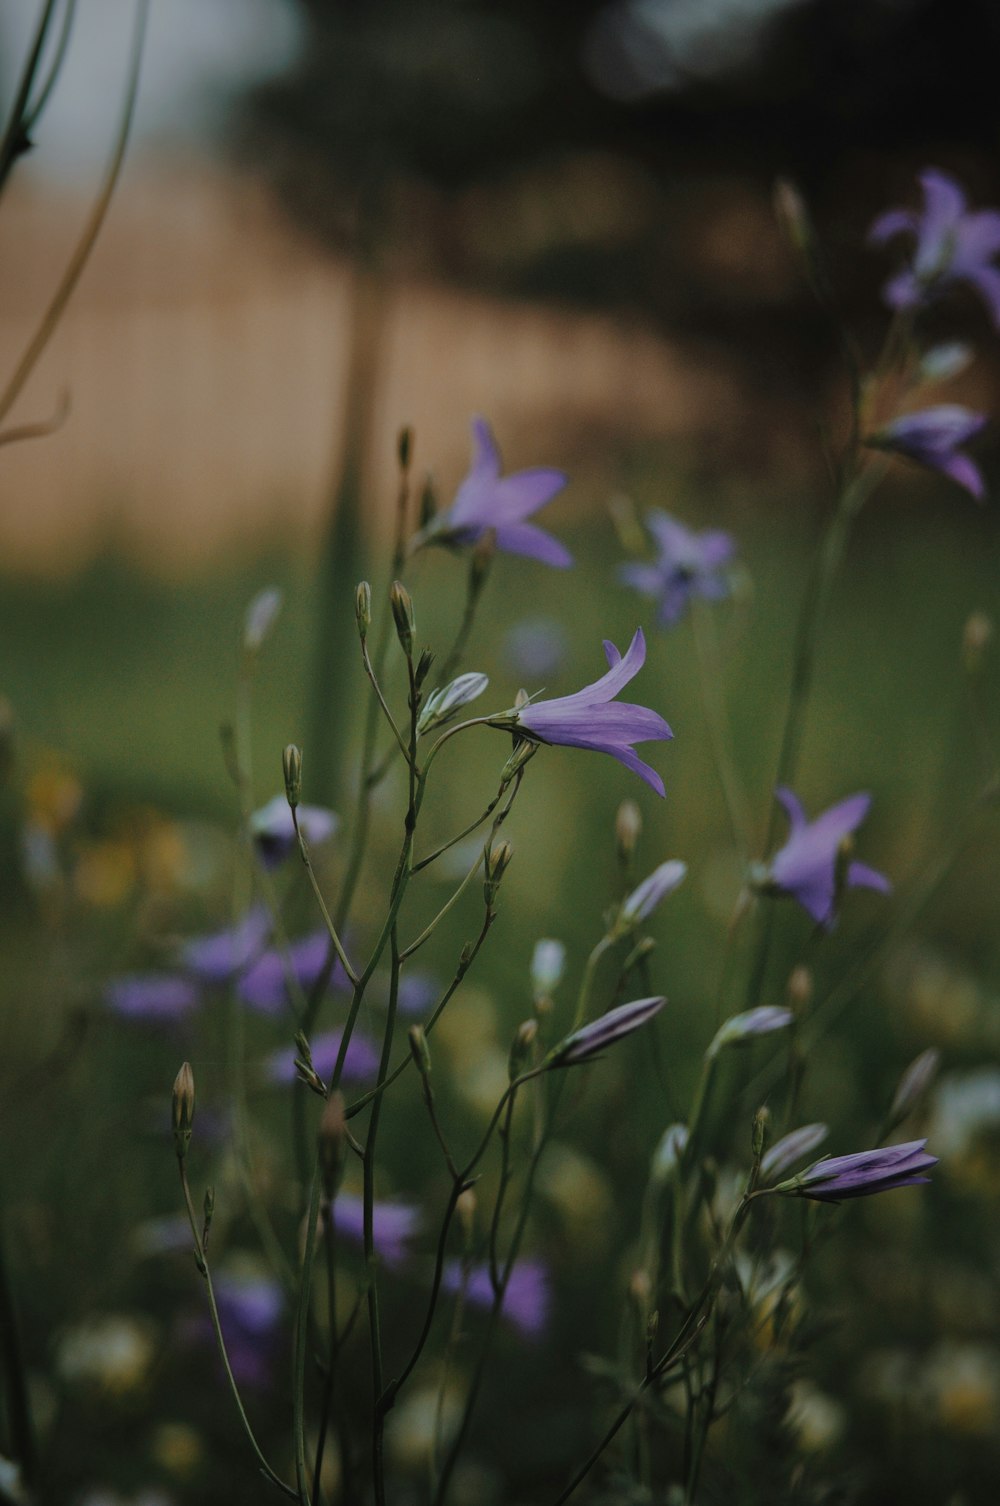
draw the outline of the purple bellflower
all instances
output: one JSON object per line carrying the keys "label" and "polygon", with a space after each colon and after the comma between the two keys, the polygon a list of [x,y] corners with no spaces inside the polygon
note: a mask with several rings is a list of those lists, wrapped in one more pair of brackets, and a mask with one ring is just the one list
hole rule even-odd
{"label": "purple bellflower", "polygon": [[[250,1007],[263,1013],[279,1013],[288,1003],[287,981],[289,972],[304,993],[310,992],[327,964],[330,948],[329,936],[325,929],[313,933],[290,944],[287,957],[274,948],[263,952],[238,981],[237,990],[240,996]],[[339,959],[334,962],[329,985],[330,989],[344,989],[347,984],[347,978]]]}
{"label": "purple bellflower", "polygon": [[1000,270],[993,263],[1000,250],[1000,213],[994,210],[968,211],[964,191],[954,179],[938,169],[928,168],[919,175],[924,194],[923,213],[900,209],[889,210],[877,218],[869,232],[869,240],[878,246],[904,232],[916,238],[911,263],[888,282],[882,293],[888,305],[896,310],[922,307],[960,282],[970,285],[985,302],[995,327],[1000,331]]}
{"label": "purple bellflower", "polygon": [[[410,1243],[420,1229],[422,1221],[419,1209],[412,1205],[401,1202],[384,1202],[376,1201],[373,1206],[373,1236],[376,1255],[386,1266],[398,1268],[406,1263],[410,1256]],[[340,1191],[334,1201],[332,1214],[336,1236],[356,1245],[364,1246],[364,1203],[360,1196]]]}
{"label": "purple bellflower", "polygon": [[159,1024],[170,1024],[185,1015],[199,1003],[198,991],[192,981],[174,974],[160,973],[126,975],[109,983],[104,990],[105,1003],[116,1013],[124,1017],[148,1021]]}
{"label": "purple bellflower", "polygon": [[[536,1339],[543,1333],[549,1317],[550,1295],[547,1269],[539,1260],[525,1259],[515,1265],[505,1291],[502,1314],[525,1339]],[[494,1290],[488,1264],[479,1264],[464,1268],[461,1260],[449,1260],[443,1266],[441,1284],[446,1292],[455,1293],[462,1291],[469,1306],[489,1310],[494,1303]]]}
{"label": "purple bellflower", "polygon": [[[255,850],[264,868],[269,870],[278,867],[298,845],[293,818],[285,794],[280,794],[250,816],[250,829]],[[325,808],[308,805],[299,805],[296,812],[300,831],[308,844],[313,845],[325,841],[335,833],[339,825],[339,819],[335,813]]]}
{"label": "purple bellflower", "polygon": [[266,945],[271,931],[271,921],[265,905],[255,905],[233,926],[213,934],[192,938],[183,944],[179,954],[182,965],[201,982],[209,984],[221,984],[248,966]]}
{"label": "purple bellflower", "polygon": [[661,510],[652,510],[646,517],[646,525],[656,542],[659,551],[656,561],[628,563],[620,567],[620,578],[644,595],[658,600],[657,620],[660,626],[669,627],[681,620],[691,598],[721,599],[730,593],[730,584],[726,569],[735,551],[734,541],[727,533],[717,530],[694,532]]}
{"label": "purple bellflower", "polygon": [[471,468],[459,487],[451,507],[438,515],[414,539],[414,547],[433,542],[455,546],[476,544],[488,531],[494,533],[497,550],[530,557],[557,568],[566,568],[574,562],[560,541],[525,520],[551,500],[568,483],[565,473],[551,468],[534,468],[502,476],[500,455],[488,421],[478,416],[472,420],[473,458]]}
{"label": "purple bellflower", "polygon": [[867,438],[866,443],[871,447],[899,454],[948,477],[980,501],[985,495],[985,483],[980,470],[973,460],[961,451],[961,446],[980,432],[987,422],[987,417],[955,404],[943,404],[902,416]]}
{"label": "purple bellflower", "polygon": [[829,808],[810,823],[798,799],[790,789],[779,788],[775,794],[788,815],[791,827],[789,839],[761,872],[759,886],[763,892],[779,892],[795,899],[819,925],[831,930],[835,922],[835,908],[839,887],[868,887],[883,893],[891,893],[891,885],[885,876],[864,864],[844,857],[847,840],[863,821],[870,807],[871,797],[865,793],[858,793]]}
{"label": "purple bellflower", "polygon": [[[274,1376],[281,1338],[280,1327],[285,1301],[279,1283],[270,1277],[244,1277],[222,1272],[213,1277],[220,1322],[231,1367],[237,1382],[256,1388],[265,1388]],[[198,1333],[207,1343],[215,1341],[208,1319],[198,1322]]]}
{"label": "purple bellflower", "polygon": [[835,1202],[930,1181],[924,1174],[936,1164],[938,1158],[925,1152],[926,1138],[895,1145],[833,1158],[823,1158],[793,1178],[778,1184],[774,1190],[789,1195],[802,1196],[819,1201]]}
{"label": "purple bellflower", "polygon": [[629,1002],[616,1007],[574,1032],[554,1047],[548,1062],[553,1066],[572,1065],[589,1059],[620,1039],[630,1034],[656,1015],[667,1002],[664,996],[655,996]]}
{"label": "purple bellflower", "polygon": [[604,641],[609,670],[599,680],[568,696],[535,702],[489,720],[491,725],[517,730],[525,737],[543,743],[577,747],[607,753],[636,773],[662,797],[665,791],[660,775],[636,755],[632,743],[672,738],[672,731],[660,714],[641,706],[614,701],[614,697],[640,671],[645,659],[646,648],[643,632],[637,629],[624,659],[612,642]]}

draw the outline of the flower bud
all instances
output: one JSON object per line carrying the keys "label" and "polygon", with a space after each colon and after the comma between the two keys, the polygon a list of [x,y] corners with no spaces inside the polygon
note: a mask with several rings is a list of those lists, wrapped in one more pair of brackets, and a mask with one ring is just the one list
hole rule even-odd
{"label": "flower bud", "polygon": [[489,685],[487,675],[477,672],[466,672],[445,686],[430,693],[421,711],[418,723],[418,731],[422,733],[445,724],[452,719],[459,710],[482,694]]}
{"label": "flower bud", "polygon": [[511,1082],[519,1077],[529,1062],[538,1033],[538,1025],[536,1019],[528,1019],[521,1023],[514,1035],[508,1058],[508,1074]]}
{"label": "flower bud", "polygon": [[502,787],[508,785],[526,765],[537,751],[539,745],[526,739],[520,739],[516,744],[501,770],[500,781]]}
{"label": "flower bud", "polygon": [[421,491],[419,513],[419,527],[423,531],[432,523],[437,511],[436,495],[433,477],[428,473]]}
{"label": "flower bud", "polygon": [[474,1190],[470,1185],[462,1191],[457,1200],[456,1208],[466,1250],[471,1248],[475,1239],[475,1226],[477,1207],[477,1198]]}
{"label": "flower bud", "polygon": [[896,1090],[889,1112],[889,1130],[896,1128],[924,1099],[936,1076],[940,1063],[940,1052],[932,1047],[920,1054],[903,1073]]}
{"label": "flower bud", "polygon": [[248,605],[244,620],[243,645],[247,653],[255,653],[262,645],[269,633],[281,609],[283,599],[281,591],[272,587],[259,592]]}
{"label": "flower bud", "polygon": [[776,218],[789,243],[811,268],[815,254],[815,234],[805,202],[797,186],[787,179],[779,177],[774,183],[773,196],[773,205]]}
{"label": "flower bud", "polygon": [[288,805],[294,811],[299,803],[301,794],[302,774],[302,758],[300,749],[295,744],[290,744],[285,747],[282,756],[282,761],[286,795]]}
{"label": "flower bud", "polygon": [[390,587],[390,603],[398,638],[401,646],[408,657],[412,655],[415,624],[413,604],[410,594],[398,579]]}
{"label": "flower bud", "polygon": [[662,1136],[652,1158],[651,1167],[651,1178],[661,1184],[668,1182],[676,1173],[681,1164],[688,1142],[688,1129],[684,1123],[676,1123],[669,1126]]}
{"label": "flower bud", "polygon": [[500,883],[513,855],[513,850],[509,841],[504,840],[487,850],[485,860],[484,896],[487,907],[492,907]]}
{"label": "flower bud", "polygon": [[172,1126],[177,1156],[181,1160],[186,1156],[191,1137],[195,1106],[195,1094],[193,1074],[190,1064],[185,1061],[178,1073],[173,1086],[172,1099]]}
{"label": "flower bud", "polygon": [[627,866],[632,858],[642,832],[642,818],[640,810],[635,801],[628,799],[621,802],[616,813],[615,824],[615,839],[619,860],[623,866]]}
{"label": "flower bud", "polygon": [[366,581],[362,581],[356,588],[356,617],[359,635],[363,644],[366,638],[371,624],[371,613],[372,597],[370,584]]}
{"label": "flower bud", "polygon": [[813,977],[811,971],[802,964],[794,968],[789,977],[787,985],[787,996],[789,1005],[795,1014],[799,1015],[805,1012],[811,1001],[813,994]]}
{"label": "flower bud", "polygon": [[532,957],[530,973],[533,993],[536,1003],[541,998],[548,998],[562,979],[566,958],[566,948],[560,941],[553,939],[541,939],[536,943]]}
{"label": "flower bud", "polygon": [[414,674],[415,687],[419,690],[423,684],[433,664],[435,656],[429,647],[424,647],[420,652]]}
{"label": "flower bud", "polygon": [[758,1036],[792,1025],[794,1017],[790,1011],[776,1006],[761,1006],[749,1011],[735,1015],[723,1023],[709,1047],[706,1056],[711,1059],[728,1046],[752,1043]]}
{"label": "flower bud", "polygon": [[518,711],[530,703],[531,698],[528,692],[523,687],[518,689],[514,699],[514,710]]}
{"label": "flower bud", "polygon": [[770,1119],[770,1111],[766,1105],[762,1105],[755,1113],[752,1127],[751,1142],[752,1152],[755,1163],[759,1163],[764,1153]]}
{"label": "flower bud", "polygon": [[340,1183],[347,1151],[347,1125],[343,1095],[338,1090],[328,1097],[320,1119],[317,1138],[320,1170],[325,1196],[329,1201],[333,1201]]}
{"label": "flower bud", "polygon": [[413,431],[409,425],[404,425],[399,432],[397,442],[397,450],[400,469],[404,472],[408,471],[411,462],[413,443]]}

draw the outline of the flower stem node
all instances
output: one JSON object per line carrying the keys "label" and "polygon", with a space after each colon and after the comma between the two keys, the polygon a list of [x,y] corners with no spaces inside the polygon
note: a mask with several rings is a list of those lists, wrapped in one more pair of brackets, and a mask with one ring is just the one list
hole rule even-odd
{"label": "flower stem node", "polygon": [[193,1073],[190,1064],[185,1060],[177,1075],[173,1086],[172,1101],[172,1126],[178,1159],[182,1160],[186,1157],[191,1137],[195,1106],[195,1094]]}
{"label": "flower stem node", "polygon": [[398,580],[393,582],[390,591],[390,604],[400,644],[408,658],[412,657],[415,622],[413,602],[408,590]]}
{"label": "flower stem node", "polygon": [[295,744],[288,744],[283,751],[282,760],[286,797],[290,809],[294,811],[300,803],[302,783],[302,757],[300,749]]}

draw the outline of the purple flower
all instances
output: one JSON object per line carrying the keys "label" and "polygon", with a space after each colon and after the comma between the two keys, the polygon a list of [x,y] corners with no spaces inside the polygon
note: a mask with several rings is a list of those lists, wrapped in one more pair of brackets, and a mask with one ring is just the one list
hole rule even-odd
{"label": "purple flower", "polygon": [[573,562],[565,547],[549,534],[524,521],[553,498],[568,482],[563,471],[539,467],[502,477],[500,455],[490,427],[485,418],[473,418],[473,459],[471,469],[461,484],[450,509],[436,516],[414,541],[416,547],[431,542],[458,546],[474,544],[490,530],[494,533],[498,550],[537,559],[551,566],[566,568]]}
{"label": "purple flower", "polygon": [[929,1178],[923,1174],[936,1164],[938,1158],[925,1153],[926,1138],[896,1145],[833,1158],[823,1158],[795,1177],[778,1185],[775,1190],[790,1195],[804,1196],[817,1201],[833,1201],[869,1195],[899,1187],[929,1182]]}
{"label": "purple flower", "polygon": [[645,707],[615,701],[614,697],[638,672],[644,663],[646,650],[643,632],[639,627],[623,659],[613,642],[605,641],[604,646],[610,669],[599,680],[568,696],[528,704],[521,709],[490,720],[492,725],[515,727],[530,739],[545,743],[577,747],[607,753],[638,774],[660,795],[664,795],[663,781],[653,768],[639,759],[632,746],[636,742],[670,739],[674,734],[660,715]]}
{"label": "purple flower", "polygon": [[[255,849],[265,869],[274,869],[288,856],[297,845],[294,820],[285,795],[281,794],[250,816],[250,829]],[[309,845],[318,844],[333,835],[339,826],[339,819],[335,813],[325,808],[308,805],[299,805],[296,812],[300,831]]]}
{"label": "purple flower", "polygon": [[687,865],[681,860],[668,860],[662,864],[629,895],[622,904],[619,914],[618,923],[621,927],[630,928],[648,917],[666,895],[673,891],[686,877]]}
{"label": "purple flower", "polygon": [[125,1017],[148,1020],[159,1023],[172,1022],[185,1014],[197,1005],[199,998],[195,985],[189,980],[174,974],[149,973],[125,976],[113,981],[106,986],[104,993],[105,1001],[112,1010]]}
{"label": "purple flower", "polygon": [[442,991],[440,981],[431,973],[419,969],[415,969],[400,978],[397,1002],[397,1006],[400,1013],[407,1016],[421,1016],[427,1013],[429,1009],[438,999]]}
{"label": "purple flower", "polygon": [[761,1159],[760,1175],[765,1178],[779,1174],[816,1149],[827,1138],[828,1128],[824,1123],[813,1123],[799,1128],[782,1137],[769,1148]]}
{"label": "purple flower", "polygon": [[570,1065],[587,1060],[618,1040],[630,1034],[656,1015],[667,1001],[664,996],[655,996],[629,1002],[616,1007],[573,1033],[554,1047],[548,1061],[552,1065]]}
{"label": "purple flower", "polygon": [[[371,1041],[354,1030],[344,1060],[344,1079],[358,1081],[374,1077],[378,1064],[378,1053]],[[324,1081],[328,1081],[332,1074],[339,1050],[342,1034],[340,1028],[315,1035],[310,1043],[311,1056],[315,1071]],[[265,1062],[265,1073],[269,1080],[278,1083],[289,1083],[295,1081],[298,1075],[295,1066],[297,1051],[292,1048],[273,1053]]]}
{"label": "purple flower", "polygon": [[[859,792],[828,809],[812,822],[808,822],[800,802],[791,790],[780,788],[775,793],[788,815],[791,827],[788,841],[775,855],[763,874],[761,888],[789,895],[802,905],[817,923],[830,930],[835,922],[834,912],[844,844],[865,818],[871,802],[869,794]],[[848,860],[843,870],[844,887],[868,887],[883,893],[891,893],[891,885],[884,875],[860,862]]]}
{"label": "purple flower", "polygon": [[[327,964],[331,944],[326,929],[312,933],[291,944],[286,955],[274,948],[263,952],[238,981],[237,990],[243,1000],[252,1008],[264,1013],[278,1013],[286,1006],[288,999],[288,981],[289,972],[304,993],[309,993]],[[331,989],[343,989],[347,982],[346,975],[338,958],[331,973],[330,984]]]}
{"label": "purple flower", "polygon": [[[250,1277],[219,1273],[213,1280],[221,1327],[234,1376],[239,1383],[257,1387],[265,1387],[273,1377],[280,1335],[279,1327],[285,1302],[279,1282],[267,1277]],[[206,1319],[204,1327],[206,1340],[215,1340]]]}
{"label": "purple flower", "polygon": [[707,1056],[713,1057],[726,1047],[751,1042],[760,1036],[785,1028],[792,1024],[794,1016],[789,1009],[778,1006],[761,1006],[748,1011],[732,1016],[720,1027],[708,1049]]}
{"label": "purple flower", "polygon": [[[419,1231],[422,1221],[419,1209],[407,1203],[375,1201],[373,1208],[373,1239],[376,1253],[385,1265],[395,1267],[405,1264],[410,1257],[410,1243]],[[362,1246],[364,1237],[364,1206],[362,1197],[340,1191],[333,1204],[333,1221],[337,1236]]]}
{"label": "purple flower", "polygon": [[911,263],[888,282],[883,291],[886,302],[894,309],[920,308],[962,281],[972,286],[985,302],[996,328],[1000,329],[1000,271],[992,264],[1000,248],[1000,213],[992,210],[969,212],[963,190],[954,179],[937,169],[928,168],[919,176],[924,193],[923,214],[897,208],[881,215],[872,225],[868,238],[879,246],[903,231],[916,237]]}
{"label": "purple flower", "polygon": [[985,492],[984,480],[978,466],[959,448],[981,431],[987,421],[986,417],[956,404],[943,404],[902,416],[866,439],[869,446],[899,454],[947,476],[978,500],[982,500]]}
{"label": "purple flower", "polygon": [[734,540],[727,534],[718,530],[694,532],[661,510],[653,510],[646,516],[646,525],[656,541],[659,553],[653,563],[630,563],[620,567],[620,578],[643,594],[658,599],[657,620],[662,627],[671,626],[680,620],[693,596],[719,600],[729,594],[730,584],[726,569],[735,551]]}
{"label": "purple flower", "polygon": [[[515,1265],[505,1291],[502,1313],[524,1338],[531,1339],[539,1337],[547,1325],[550,1305],[548,1274],[544,1265],[537,1260],[525,1259]],[[442,1289],[451,1293],[462,1291],[466,1302],[473,1307],[490,1310],[494,1301],[494,1291],[488,1264],[479,1264],[466,1268],[459,1259],[445,1262],[442,1272]]]}
{"label": "purple flower", "polygon": [[519,675],[547,679],[559,672],[567,656],[568,646],[566,634],[561,625],[551,619],[539,617],[521,621],[508,630],[503,641],[503,655],[508,665]]}
{"label": "purple flower", "polygon": [[180,961],[185,968],[202,982],[212,984],[223,983],[247,966],[266,944],[271,930],[271,921],[265,905],[255,905],[234,925],[217,933],[189,939],[180,949]]}

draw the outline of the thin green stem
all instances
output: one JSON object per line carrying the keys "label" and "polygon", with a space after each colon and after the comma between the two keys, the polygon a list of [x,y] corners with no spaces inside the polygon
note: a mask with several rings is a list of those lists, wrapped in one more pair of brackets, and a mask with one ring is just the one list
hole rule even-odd
{"label": "thin green stem", "polygon": [[346,953],[326,904],[315,874],[305,839],[298,822],[297,810],[292,807],[292,815],[301,858],[317,903],[323,918],[331,944],[353,986],[358,983],[358,977]]}
{"label": "thin green stem", "polygon": [[692,623],[700,689],[712,749],[734,842],[745,864],[749,857],[751,842],[751,823],[745,790],[734,756],[732,732],[722,691],[723,679],[712,612],[702,603],[693,603]]}
{"label": "thin green stem", "polygon": [[30,50],[26,58],[16,92],[0,143],[0,192],[4,187],[11,168],[19,153],[24,149],[29,96],[40,63],[45,41],[55,8],[57,0],[45,0]]}

